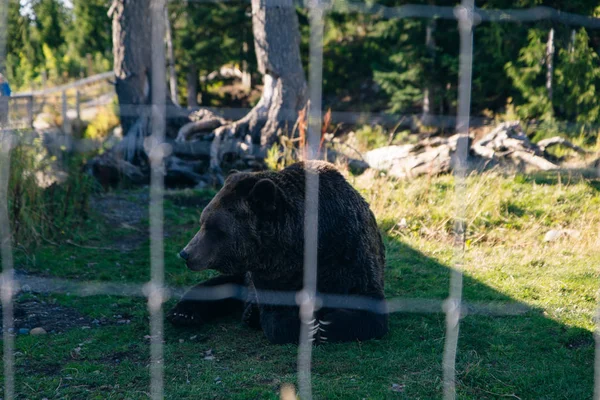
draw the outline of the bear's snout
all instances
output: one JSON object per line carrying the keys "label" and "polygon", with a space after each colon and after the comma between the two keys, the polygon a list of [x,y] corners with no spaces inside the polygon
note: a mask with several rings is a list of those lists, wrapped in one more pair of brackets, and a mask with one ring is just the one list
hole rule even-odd
{"label": "bear's snout", "polygon": [[183,260],[187,261],[189,257],[189,254],[184,250],[182,250],[179,254],[179,255]]}

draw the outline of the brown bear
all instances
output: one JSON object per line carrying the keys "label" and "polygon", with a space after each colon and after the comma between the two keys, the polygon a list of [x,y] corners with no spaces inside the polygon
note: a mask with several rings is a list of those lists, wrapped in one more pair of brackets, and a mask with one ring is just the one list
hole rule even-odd
{"label": "brown bear", "polygon": [[388,318],[384,296],[385,249],[375,218],[368,204],[331,164],[318,161],[292,164],[280,172],[234,173],[227,178],[223,187],[202,212],[199,231],[180,254],[190,269],[196,271],[207,269],[217,270],[222,274],[191,289],[168,314],[167,319],[175,325],[199,326],[216,318],[238,311],[243,313],[244,321],[255,328],[262,329],[270,343],[298,343],[301,322],[294,295],[303,288],[305,173],[319,174],[318,252],[317,293],[322,305],[315,313],[313,340],[318,343],[363,340],[382,337],[388,330]]}

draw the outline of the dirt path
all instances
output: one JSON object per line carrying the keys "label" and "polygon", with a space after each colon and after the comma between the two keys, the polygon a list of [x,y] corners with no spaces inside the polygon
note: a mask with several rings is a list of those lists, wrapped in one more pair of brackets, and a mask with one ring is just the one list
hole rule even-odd
{"label": "dirt path", "polygon": [[90,206],[92,210],[102,216],[109,225],[121,231],[113,237],[114,242],[113,247],[120,251],[125,252],[134,250],[143,244],[148,238],[148,230],[146,222],[148,218],[148,211],[149,195],[147,191],[138,191],[118,194],[110,193],[95,196],[91,198]]}

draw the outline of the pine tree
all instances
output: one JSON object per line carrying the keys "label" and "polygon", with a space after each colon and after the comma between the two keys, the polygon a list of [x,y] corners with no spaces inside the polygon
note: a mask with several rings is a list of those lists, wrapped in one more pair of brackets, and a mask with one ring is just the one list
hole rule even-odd
{"label": "pine tree", "polygon": [[[179,87],[186,88],[191,84],[185,81],[194,81],[197,85],[199,75],[204,76],[218,69],[225,64],[232,63],[241,66],[244,60],[252,66],[256,64],[255,56],[253,52],[251,19],[249,15],[249,5],[230,3],[202,3],[190,1],[183,2],[173,2],[169,4],[169,15],[172,23],[173,39],[177,72],[180,80]],[[244,43],[247,43],[248,52],[244,53]],[[187,98],[187,93],[182,93],[181,99]]]}
{"label": "pine tree", "polygon": [[32,7],[35,14],[35,35],[39,43],[46,43],[52,50],[56,50],[65,44],[67,27],[71,22],[70,16],[63,4],[57,0],[33,0]]}
{"label": "pine tree", "polygon": [[556,71],[556,87],[557,97],[560,101],[561,117],[583,123],[597,123],[600,119],[600,56],[590,45],[590,39],[586,30],[582,27],[576,34],[572,49],[562,47],[559,52],[559,61]]}
{"label": "pine tree", "polygon": [[78,53],[81,57],[85,57],[87,53],[92,54],[99,53],[108,58],[113,57],[111,56],[112,42],[112,26],[110,18],[107,15],[111,2],[110,0],[72,0],[74,23],[70,25],[69,39],[75,46]]}
{"label": "pine tree", "polygon": [[545,66],[546,48],[545,38],[546,32],[538,28],[529,29],[528,38],[528,44],[520,50],[519,56],[516,62],[509,61],[505,67],[506,73],[512,80],[514,86],[520,94],[520,98],[516,99],[517,111],[521,117],[526,119],[531,118],[551,119],[553,116],[553,109],[552,104],[549,98],[545,84],[546,80]]}

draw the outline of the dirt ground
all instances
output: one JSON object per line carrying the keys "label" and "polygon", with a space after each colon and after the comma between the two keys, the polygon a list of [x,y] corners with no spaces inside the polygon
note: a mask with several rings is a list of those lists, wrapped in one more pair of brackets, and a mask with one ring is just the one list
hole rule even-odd
{"label": "dirt ground", "polygon": [[115,249],[124,252],[134,250],[147,240],[148,236],[148,232],[143,222],[148,216],[148,209],[149,197],[148,192],[133,192],[128,194],[103,194],[92,197],[90,204],[91,209],[100,215],[106,220],[107,224],[116,228],[123,228],[128,233],[119,235],[114,238],[114,243]]}
{"label": "dirt ground", "polygon": [[[76,328],[87,329],[95,326],[121,322],[118,317],[112,320],[96,320],[84,316],[74,309],[56,304],[54,300],[44,295],[53,292],[53,288],[47,286],[45,277],[30,275],[25,272],[17,270],[15,276],[20,288],[14,302],[14,332],[24,334],[34,328],[41,327],[49,333],[59,333]],[[90,203],[91,210],[105,220],[106,224],[115,228],[119,233],[114,236],[112,246],[116,251],[127,252],[137,249],[148,240],[148,229],[147,225],[148,213],[149,195],[147,191],[134,191],[116,194],[112,193],[105,193],[92,197]],[[203,208],[211,199],[204,196],[187,195],[183,196],[175,193],[167,193],[165,197],[178,207],[196,207]],[[169,236],[169,231],[176,228],[165,226],[165,235]],[[0,306],[0,319],[2,315],[2,310]]]}
{"label": "dirt ground", "polygon": [[[73,309],[55,304],[52,300],[48,301],[37,298],[33,295],[23,293],[18,295],[14,305],[14,333],[27,334],[30,329],[41,327],[48,333],[59,333],[78,327],[83,329],[90,328],[94,325],[106,324],[108,321],[93,320],[82,315],[77,311]],[[0,307],[0,318],[2,315],[2,310]]]}

